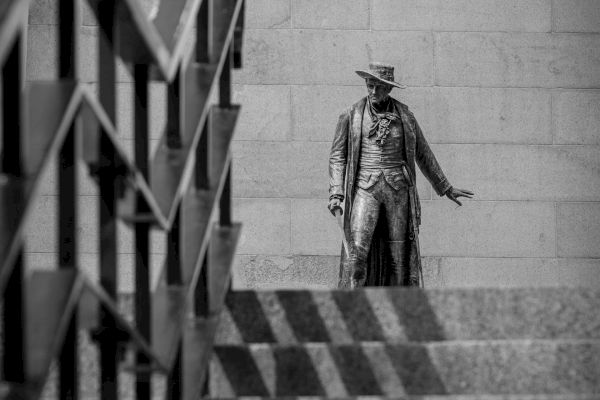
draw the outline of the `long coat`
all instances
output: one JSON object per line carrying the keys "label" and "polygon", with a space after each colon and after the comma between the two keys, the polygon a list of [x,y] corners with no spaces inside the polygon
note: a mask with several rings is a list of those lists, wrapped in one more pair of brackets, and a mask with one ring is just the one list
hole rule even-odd
{"label": "long coat", "polygon": [[[399,156],[406,160],[413,183],[413,206],[406,211],[410,214],[409,225],[408,268],[403,285],[418,286],[419,282],[420,259],[418,245],[418,227],[420,223],[421,210],[415,183],[415,162],[438,194],[442,196],[451,186],[442,171],[414,116],[404,104],[392,98],[397,113],[400,115],[404,133],[404,154]],[[340,115],[332,145],[329,162],[330,195],[344,196],[344,226],[346,237],[350,238],[350,218],[356,186],[356,180],[359,164],[363,118],[367,101],[365,97],[347,109]],[[389,263],[389,250],[383,238],[382,230],[386,227],[381,213],[373,236],[367,261],[367,286],[390,286],[390,268],[385,268]],[[342,247],[338,288],[349,288],[351,272],[345,252]]]}

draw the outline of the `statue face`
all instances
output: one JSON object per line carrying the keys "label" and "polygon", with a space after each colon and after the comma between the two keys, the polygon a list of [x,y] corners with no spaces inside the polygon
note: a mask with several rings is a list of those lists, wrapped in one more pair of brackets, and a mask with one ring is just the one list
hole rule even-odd
{"label": "statue face", "polygon": [[377,80],[373,79],[367,79],[366,84],[368,92],[368,96],[373,104],[377,104],[387,100],[388,96],[392,89],[392,86],[383,83]]}

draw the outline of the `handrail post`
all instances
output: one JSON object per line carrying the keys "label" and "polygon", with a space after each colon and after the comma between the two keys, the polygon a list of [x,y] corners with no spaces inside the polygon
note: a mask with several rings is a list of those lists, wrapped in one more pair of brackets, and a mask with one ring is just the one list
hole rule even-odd
{"label": "handrail post", "polygon": [[[78,222],[77,213],[77,170],[78,148],[77,121],[75,121],[69,129],[61,150],[59,158],[59,199],[58,204],[59,226],[59,268],[66,269],[76,269],[78,249],[77,226]],[[77,41],[80,22],[79,5],[77,0],[60,1],[59,8],[59,79],[77,79],[78,75],[77,60]],[[61,399],[78,399],[78,362],[77,347],[78,320],[76,312],[71,318],[59,357],[60,365],[59,375]]]}
{"label": "handrail post", "polygon": [[[134,229],[135,241],[135,316],[136,326],[142,336],[150,343],[152,339],[151,334],[151,318],[150,271],[151,265],[150,242],[150,224],[146,222],[137,222]],[[134,66],[134,101],[135,141],[135,164],[145,179],[149,181],[149,119],[148,88],[149,70],[147,65],[138,64]],[[136,393],[137,399],[151,399],[151,387],[150,374],[146,371],[150,364],[150,359],[144,352],[138,351],[137,356],[137,363],[143,367],[141,371],[136,374]],[[136,201],[136,214],[144,214],[149,211],[143,196],[138,193]]]}
{"label": "handrail post", "polygon": [[[100,197],[100,284],[113,300],[117,299],[118,280],[117,265],[118,261],[117,252],[117,218],[116,214],[117,182],[115,166],[116,156],[112,144],[107,136],[101,132],[99,157],[100,163],[99,175]],[[116,63],[113,48],[116,44],[116,7],[115,0],[103,0],[98,3],[99,11],[99,23],[103,28],[99,35],[99,96],[101,104],[112,122],[116,123]],[[118,359],[117,342],[114,333],[117,327],[115,318],[104,304],[101,308],[101,324],[106,334],[99,336],[100,346],[100,388],[102,400],[110,400],[118,398]]]}
{"label": "handrail post", "polygon": [[[23,125],[23,98],[21,94],[24,75],[24,37],[27,23],[23,23],[24,28],[17,34],[12,48],[2,67],[2,128],[3,154],[0,171],[14,178],[25,176],[24,166],[23,141],[24,130]],[[25,338],[26,326],[25,319],[23,245],[21,241],[3,296],[3,347],[4,351],[3,360],[4,381],[23,383],[25,379],[25,365],[26,353]]]}
{"label": "handrail post", "polygon": [[196,50],[196,62],[201,63],[207,63],[211,64],[215,62],[214,35],[214,0],[203,0],[197,16],[197,27]]}

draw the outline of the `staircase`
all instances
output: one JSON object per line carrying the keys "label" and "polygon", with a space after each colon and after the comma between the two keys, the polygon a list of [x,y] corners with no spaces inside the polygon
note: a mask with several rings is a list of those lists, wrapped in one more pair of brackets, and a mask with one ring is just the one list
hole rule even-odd
{"label": "staircase", "polygon": [[369,396],[418,399],[599,399],[600,393],[600,289],[576,288],[465,289],[432,290],[371,288],[357,291],[236,291],[228,294],[218,330],[210,371],[210,395],[215,398],[230,398],[243,396],[274,397],[304,396],[334,398]]}

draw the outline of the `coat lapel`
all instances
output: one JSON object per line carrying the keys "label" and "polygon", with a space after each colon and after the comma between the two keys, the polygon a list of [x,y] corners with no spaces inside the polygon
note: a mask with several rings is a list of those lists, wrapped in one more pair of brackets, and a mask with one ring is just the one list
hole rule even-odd
{"label": "coat lapel", "polygon": [[404,135],[405,155],[408,166],[411,170],[414,178],[415,175],[415,151],[416,139],[414,130],[409,118],[408,114],[405,110],[403,104],[397,101],[396,102],[396,109],[400,115],[403,127]]}
{"label": "coat lapel", "polygon": [[358,163],[360,155],[360,151],[362,134],[362,128],[364,111],[366,103],[366,97],[361,100],[353,107],[350,133],[351,135],[351,147],[349,153],[351,154],[350,167],[348,175],[348,189],[346,193],[351,195],[353,198],[354,183],[358,167]]}

